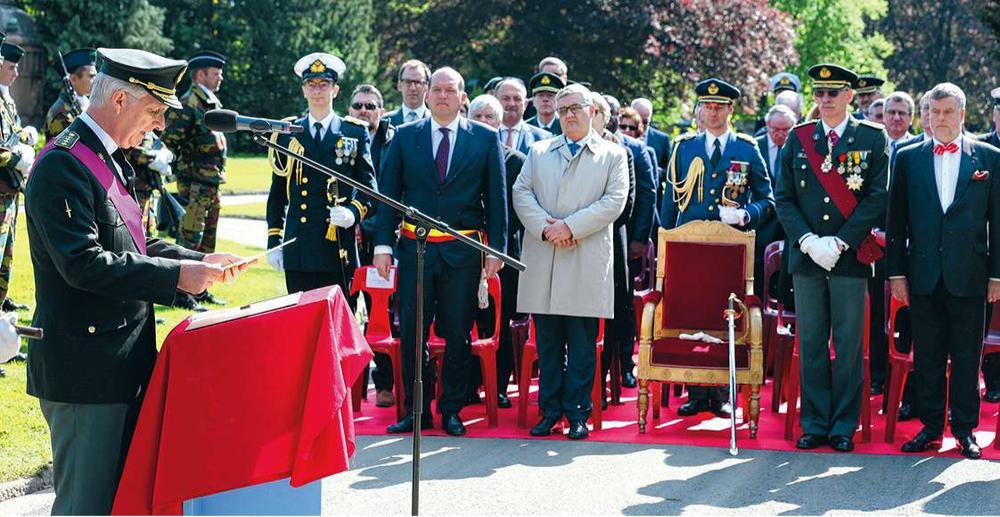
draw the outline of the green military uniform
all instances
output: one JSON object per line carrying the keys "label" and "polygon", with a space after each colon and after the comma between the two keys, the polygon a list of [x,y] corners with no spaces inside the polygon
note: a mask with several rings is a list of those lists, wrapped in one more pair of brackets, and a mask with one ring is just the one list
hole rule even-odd
{"label": "green military uniform", "polygon": [[[65,130],[39,158],[25,193],[27,224],[37,297],[33,324],[45,329],[44,338],[29,343],[27,393],[38,398],[51,434],[55,496],[52,514],[109,515],[144,391],[157,357],[153,303],[170,304],[178,284],[182,259],[202,260],[203,254],[155,239],[144,239],[128,230],[138,222],[126,219],[131,212],[118,208],[131,200],[112,197],[97,178],[102,174],[131,193],[132,171],[121,150],[104,143],[111,140],[98,121],[84,114]],[[124,49],[100,49],[103,58],[101,74],[142,85],[148,94],[171,108],[180,106],[173,89],[186,68],[186,61],[169,60],[143,51]]]}
{"label": "green military uniform", "polygon": [[[184,109],[168,112],[166,126],[161,138],[164,144],[175,154],[174,171],[177,177],[178,193],[180,197],[187,200],[186,212],[180,223],[178,243],[188,248],[209,253],[215,251],[217,227],[221,203],[219,188],[225,181],[226,141],[224,134],[208,129],[203,122],[204,114],[209,110],[221,108],[221,103],[214,94],[196,83],[192,83],[191,87],[181,100]],[[223,67],[224,59],[213,51],[214,59],[206,59],[207,52],[191,57],[192,71],[199,66]]]}
{"label": "green military uniform", "polygon": [[[27,171],[19,170],[18,163],[23,159],[10,148],[17,144],[28,144],[27,134],[22,132],[21,122],[13,99],[5,89],[0,96],[0,140],[5,148],[0,148],[0,246],[4,249],[0,263],[0,302],[6,302],[12,271],[12,265],[15,241],[15,235],[18,213],[18,195],[23,189]],[[24,54],[24,50],[15,45],[1,43],[0,51],[4,61],[18,62]],[[5,307],[12,304],[4,303]],[[17,134],[21,137],[12,136]]]}
{"label": "green military uniform", "polygon": [[[566,86],[562,79],[557,75],[547,72],[540,72],[531,78],[529,82],[529,92],[533,97],[536,93],[545,92],[554,94]],[[537,115],[524,120],[527,124],[544,129],[550,132],[554,137],[562,134],[560,123],[557,114],[550,122],[548,126],[542,124]]]}
{"label": "green military uniform", "polygon": [[62,93],[56,101],[49,109],[46,114],[44,130],[47,140],[51,140],[57,136],[75,120],[78,115],[68,108],[68,104],[66,100],[66,94]]}
{"label": "green military uniform", "polygon": [[134,186],[137,200],[144,217],[143,223],[147,235],[151,237],[155,235],[156,225],[156,212],[153,206],[153,195],[154,187],[157,183],[159,173],[150,168],[150,164],[156,159],[156,152],[153,148],[154,143],[153,132],[146,134],[141,145],[125,150],[125,155],[130,165],[134,168],[136,176]]}
{"label": "green military uniform", "polygon": [[[777,183],[776,210],[789,241],[789,270],[793,278],[800,347],[802,410],[801,421],[805,435],[799,441],[799,448],[813,448],[831,438],[837,451],[853,448],[851,440],[859,421],[862,401],[862,348],[866,307],[867,280],[872,275],[871,256],[859,258],[859,249],[863,251],[874,245],[870,240],[873,227],[884,226],[888,161],[887,138],[882,126],[847,116],[841,133],[817,120],[798,125],[791,133],[781,152],[780,178]],[[854,73],[836,65],[816,65],[809,70],[814,90],[842,91],[854,85],[857,77]],[[818,264],[825,263],[820,246],[829,251],[835,246],[842,250],[829,271]],[[846,219],[838,207],[839,201],[851,196],[856,200],[856,207]],[[809,157],[813,152],[824,160],[815,170]],[[836,359],[831,366],[829,347],[831,334]],[[821,181],[839,185],[839,190],[825,188]],[[802,250],[807,245],[811,255]]]}
{"label": "green military uniform", "polygon": [[[64,88],[57,99],[47,112],[45,120],[44,130],[47,140],[55,138],[79,116],[79,110],[73,106],[74,102],[81,103],[85,100],[75,100],[72,94]],[[58,63],[57,71],[59,75],[76,73],[82,66],[93,66],[96,61],[96,50],[92,48],[79,48],[62,55],[62,62]]]}
{"label": "green military uniform", "polygon": [[[369,197],[296,160],[289,160],[271,151],[269,156],[274,172],[267,203],[268,247],[272,248],[294,238],[295,242],[281,250],[288,292],[304,291],[333,284],[341,285],[347,295],[354,270],[359,264],[355,227],[364,220],[374,203]],[[350,117],[332,116],[318,139],[314,124],[323,124],[309,115],[294,121],[307,130],[294,136],[275,134],[273,141],[375,189],[376,181],[368,144],[368,131],[366,122]],[[314,53],[301,58],[294,68],[303,81],[318,78],[335,82],[346,68],[340,59],[326,53]],[[335,206],[343,206],[353,214],[354,223],[346,228],[335,226],[330,220],[330,209]]]}

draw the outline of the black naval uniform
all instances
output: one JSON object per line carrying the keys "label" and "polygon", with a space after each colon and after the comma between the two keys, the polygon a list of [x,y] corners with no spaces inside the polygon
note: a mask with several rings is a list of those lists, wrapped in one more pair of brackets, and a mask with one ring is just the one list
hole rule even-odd
{"label": "black naval uniform", "polygon": [[[329,210],[336,203],[354,212],[355,224],[362,222],[374,202],[366,195],[294,159],[291,164],[282,156],[275,154],[271,160],[275,170],[267,203],[268,249],[294,238],[298,240],[282,249],[287,291],[291,293],[337,284],[348,294],[350,281],[359,261],[354,227],[334,229],[329,220]],[[300,151],[306,156],[375,189],[376,181],[367,143],[368,135],[366,126],[356,118],[335,116],[318,143],[310,130],[308,115],[293,122],[308,129],[296,135],[275,135],[276,143]]]}

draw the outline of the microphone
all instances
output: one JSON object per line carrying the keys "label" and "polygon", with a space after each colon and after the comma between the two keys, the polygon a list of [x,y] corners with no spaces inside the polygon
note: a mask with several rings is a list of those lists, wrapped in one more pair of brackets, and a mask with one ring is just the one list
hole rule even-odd
{"label": "microphone", "polygon": [[211,130],[226,133],[241,131],[266,132],[288,134],[304,132],[304,128],[286,121],[240,116],[236,111],[225,109],[216,109],[206,112],[203,119],[206,126]]}

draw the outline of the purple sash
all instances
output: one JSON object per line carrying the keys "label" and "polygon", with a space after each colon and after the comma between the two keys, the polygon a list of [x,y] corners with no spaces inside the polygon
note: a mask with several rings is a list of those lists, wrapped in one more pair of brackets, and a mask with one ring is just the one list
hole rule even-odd
{"label": "purple sash", "polygon": [[[141,210],[136,201],[128,192],[116,173],[109,168],[104,160],[100,159],[94,152],[85,145],[79,144],[65,149],[82,163],[95,177],[104,188],[109,198],[123,219],[136,246],[141,254],[146,255],[146,237],[143,227]],[[39,163],[42,156],[53,147],[57,139],[52,139],[39,154],[39,159],[36,159],[35,164]]]}

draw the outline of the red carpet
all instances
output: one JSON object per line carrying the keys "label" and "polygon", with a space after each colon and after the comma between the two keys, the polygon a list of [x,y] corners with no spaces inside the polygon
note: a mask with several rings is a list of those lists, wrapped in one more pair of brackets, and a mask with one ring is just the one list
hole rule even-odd
{"label": "red carpet", "polygon": [[[603,413],[603,430],[591,432],[588,441],[705,446],[729,449],[729,419],[716,417],[708,412],[684,419],[676,415],[676,408],[685,401],[671,396],[669,408],[661,408],[660,420],[652,419],[652,408],[649,409],[646,434],[639,434],[637,424],[636,389],[626,389],[622,398],[623,406],[610,406]],[[468,405],[461,414],[468,431],[467,438],[550,439],[565,440],[565,437],[555,435],[545,438],[534,438],[529,435],[528,430],[517,428],[517,394],[511,390],[512,409],[499,409],[499,427],[491,429],[487,425],[485,404]],[[771,387],[770,382],[762,389],[761,400],[760,430],[756,439],[750,439],[747,425],[741,423],[737,434],[738,448],[795,451],[794,441],[784,440],[784,408],[778,415],[770,411]],[[855,435],[856,453],[875,454],[902,454],[898,447],[921,429],[918,419],[898,423],[895,444],[889,444],[884,441],[885,417],[879,413],[882,397],[871,397],[872,413],[872,443],[862,443],[860,430]],[[368,400],[363,401],[361,411],[355,414],[356,433],[362,435],[385,435],[387,426],[395,422],[395,409],[374,407],[374,391],[369,391]],[[983,458],[1000,460],[1000,450],[993,448],[999,404],[982,402],[980,424],[976,432],[977,441],[983,451]],[[960,458],[955,440],[947,434],[939,455]],[[533,384],[529,410],[528,426],[532,426],[539,420]],[[440,417],[435,413],[434,429],[422,433],[429,436],[447,436],[440,429]],[[815,451],[833,453],[829,447],[823,447]],[[802,432],[796,427],[795,438]]]}

